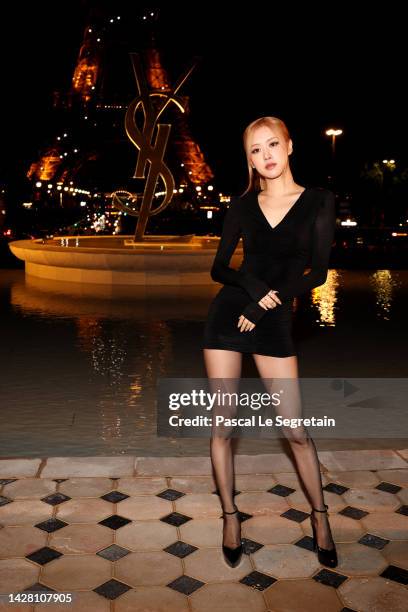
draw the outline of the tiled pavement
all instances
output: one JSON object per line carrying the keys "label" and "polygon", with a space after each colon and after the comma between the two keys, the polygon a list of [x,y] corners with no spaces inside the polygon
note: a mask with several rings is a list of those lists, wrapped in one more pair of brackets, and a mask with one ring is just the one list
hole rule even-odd
{"label": "tiled pavement", "polygon": [[236,502],[240,510],[246,552],[239,567],[232,570],[224,563],[221,550],[222,520],[209,457],[90,457],[34,459],[0,459],[0,594],[30,592],[73,593],[73,604],[9,605],[3,594],[0,598],[0,610],[24,611],[53,610],[100,612],[228,612],[307,612],[318,607],[319,612],[344,611],[407,612],[408,603],[408,450],[319,451],[325,495],[340,565],[332,571],[319,565],[311,546],[310,507],[302,491],[292,460],[284,454],[236,456]]}

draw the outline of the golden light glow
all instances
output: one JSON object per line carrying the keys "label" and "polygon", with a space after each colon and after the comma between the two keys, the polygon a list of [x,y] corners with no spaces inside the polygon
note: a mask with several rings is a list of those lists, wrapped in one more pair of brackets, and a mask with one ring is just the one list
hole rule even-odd
{"label": "golden light glow", "polygon": [[335,326],[336,320],[336,306],[338,289],[340,282],[340,273],[334,269],[329,269],[326,281],[322,286],[314,288],[312,291],[312,303],[315,307],[317,312],[319,313],[319,317],[316,322],[321,326],[326,327],[331,327]]}
{"label": "golden light glow", "polygon": [[387,270],[378,270],[372,274],[370,278],[370,282],[374,290],[376,300],[377,314],[378,317],[385,320],[390,320],[390,315],[395,293],[395,289],[401,285],[400,281],[398,280],[398,272]]}

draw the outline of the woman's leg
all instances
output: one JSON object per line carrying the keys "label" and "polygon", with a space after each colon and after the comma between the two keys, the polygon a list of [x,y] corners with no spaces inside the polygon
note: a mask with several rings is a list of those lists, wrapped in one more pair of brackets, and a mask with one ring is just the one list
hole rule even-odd
{"label": "woman's leg", "polygon": [[[228,429],[220,430],[217,435],[212,435],[210,442],[210,451],[211,459],[221,503],[224,511],[229,512],[234,511],[233,491],[234,487],[234,471],[233,456]],[[214,394],[218,389],[225,392],[232,393],[238,391],[238,382],[241,375],[242,363],[242,354],[238,352],[218,349],[203,349],[205,365],[211,390]],[[223,541],[223,545],[234,548],[240,545],[240,522],[237,514],[232,515],[225,515]],[[214,406],[211,416],[214,420],[216,414],[221,414],[225,416],[235,416],[235,410],[222,406]]]}
{"label": "woman's leg", "polygon": [[[283,358],[254,354],[254,359],[259,373],[269,393],[284,388],[283,400],[281,405],[275,408],[276,414],[286,418],[298,418],[302,416],[302,409],[298,381],[298,365],[296,356],[292,356]],[[324,500],[320,468],[317,452],[313,439],[309,435],[304,426],[293,429],[286,427],[282,428],[294,454],[297,470],[306,490],[313,508],[324,510]],[[334,545],[326,512],[311,514],[315,524],[318,543],[321,548],[331,549]],[[273,382],[269,379],[278,379]]]}

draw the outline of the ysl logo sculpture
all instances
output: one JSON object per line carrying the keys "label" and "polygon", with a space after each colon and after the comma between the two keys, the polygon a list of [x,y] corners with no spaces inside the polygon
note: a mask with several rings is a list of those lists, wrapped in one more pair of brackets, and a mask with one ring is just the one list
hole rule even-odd
{"label": "ysl logo sculpture", "polygon": [[[132,204],[137,205],[137,196],[125,190],[118,190],[112,193],[113,204],[119,209],[129,214],[138,216],[134,240],[138,241],[143,240],[145,230],[149,216],[157,214],[167,207],[173,196],[175,184],[173,176],[163,159],[166,150],[171,124],[156,123],[170,102],[174,103],[181,112],[185,112],[185,102],[176,94],[194,69],[196,61],[191,67],[179,80],[173,90],[169,92],[153,91],[149,93],[142,66],[140,54],[132,53],[131,58],[139,95],[130,104],[125,115],[125,128],[128,137],[139,151],[135,171],[133,178],[146,179],[146,166],[149,161],[149,169],[139,211]],[[152,203],[159,176],[162,178],[165,188],[165,194],[163,200],[156,208],[152,209]],[[141,106],[144,117],[144,123],[142,131],[136,123],[136,113]],[[159,97],[158,103],[154,105],[152,97]],[[157,133],[153,143],[153,137],[157,124]]]}

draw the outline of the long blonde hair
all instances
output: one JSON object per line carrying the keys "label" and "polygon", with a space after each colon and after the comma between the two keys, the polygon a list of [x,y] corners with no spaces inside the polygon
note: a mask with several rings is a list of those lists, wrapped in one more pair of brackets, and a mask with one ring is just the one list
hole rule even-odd
{"label": "long blonde hair", "polygon": [[255,168],[252,168],[249,158],[249,137],[256,128],[264,126],[270,127],[272,129],[277,128],[281,130],[283,136],[287,142],[290,140],[290,135],[287,127],[283,120],[276,117],[268,116],[260,117],[249,124],[244,131],[243,136],[243,144],[246,155],[249,179],[247,187],[242,196],[251,191],[259,191],[264,188],[263,181]]}

